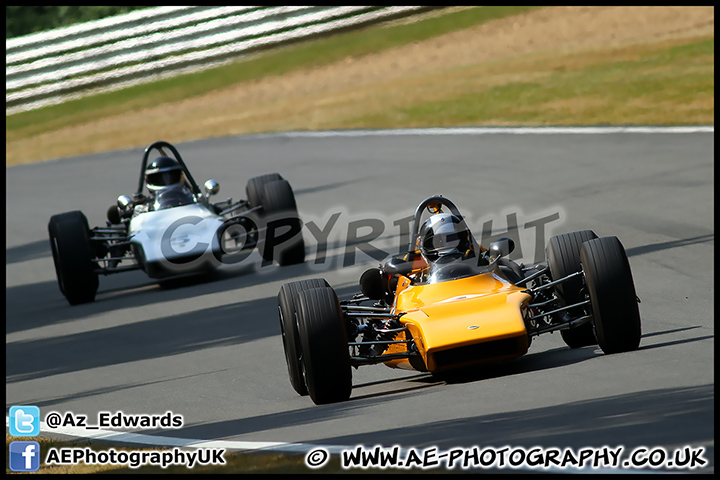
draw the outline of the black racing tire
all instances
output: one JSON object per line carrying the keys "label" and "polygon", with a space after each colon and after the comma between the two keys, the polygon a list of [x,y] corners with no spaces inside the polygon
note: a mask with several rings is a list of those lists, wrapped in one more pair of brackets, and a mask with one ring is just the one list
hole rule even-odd
{"label": "black racing tire", "polygon": [[262,257],[267,261],[277,260],[279,265],[284,266],[303,263],[305,259],[305,245],[301,230],[302,226],[292,188],[287,180],[278,180],[265,183],[263,193],[263,215],[266,219],[276,217],[285,217],[293,224],[292,228],[298,232],[295,236],[280,245],[271,252],[264,246],[261,252]]}
{"label": "black racing tire", "polygon": [[604,353],[609,354],[636,350],[639,346],[641,338],[641,322],[636,292],[628,258],[623,246],[617,237],[604,237],[590,240],[583,244],[580,255],[591,303],[596,336],[600,347]]}
{"label": "black racing tire", "polygon": [[322,287],[330,287],[324,279],[310,279],[292,282],[282,285],[278,294],[278,307],[282,341],[291,384],[296,392],[302,396],[308,395],[307,387],[302,372],[299,355],[301,350],[297,324],[297,308],[296,295],[299,291]]}
{"label": "black racing tire", "polygon": [[297,306],[298,331],[301,345],[300,362],[309,396],[316,405],[345,401],[350,398],[352,387],[352,375],[348,343],[345,325],[338,297],[332,287],[323,287],[314,289],[300,291],[296,294]]}
{"label": "black racing tire", "polygon": [[[552,280],[556,280],[571,274],[581,271],[580,252],[584,242],[599,237],[591,230],[584,230],[551,237],[546,248],[546,258]],[[581,326],[561,331],[561,335],[565,343],[571,348],[577,348],[597,344],[592,322],[587,322]],[[582,278],[578,276],[556,286],[556,290],[560,298],[560,302],[562,306],[578,303],[584,300]]]}
{"label": "black racing tire", "polygon": [[98,274],[95,272],[94,255],[90,240],[90,233],[87,218],[79,210],[51,216],[48,226],[51,247],[58,283],[61,291],[71,305],[77,305],[94,301],[99,284]]}
{"label": "black racing tire", "polygon": [[249,203],[251,208],[263,205],[263,193],[264,185],[272,181],[283,180],[282,176],[278,173],[272,173],[250,178],[246,185],[246,198]]}

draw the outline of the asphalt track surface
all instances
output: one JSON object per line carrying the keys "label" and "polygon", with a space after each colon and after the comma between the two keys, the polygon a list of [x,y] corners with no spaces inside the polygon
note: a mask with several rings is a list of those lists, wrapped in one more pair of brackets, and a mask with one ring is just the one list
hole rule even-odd
{"label": "asphalt track surface", "polygon": [[[6,168],[6,405],[37,405],[43,414],[52,411],[87,415],[91,424],[99,411],[157,415],[169,411],[184,416],[182,429],[134,432],[172,438],[245,442],[289,442],[343,447],[400,445],[407,448],[501,447],[610,448],[703,448],[708,463],[699,471],[714,471],[714,133],[635,133],[628,131],[522,134],[497,131],[332,135],[265,135],[211,139],[176,145],[199,183],[213,177],[221,183],[219,198],[244,198],[247,178],[277,171],[292,183],[302,219],[322,227],[338,212],[324,263],[310,230],[304,230],[308,255],[304,265],[261,267],[256,252],[240,264],[221,268],[216,274],[159,285],[139,271],[101,278],[95,303],[71,307],[58,290],[47,235],[47,221],[55,213],[82,209],[92,225],[104,225],[105,212],[119,194],[132,194],[136,186],[143,149],[134,149]],[[606,356],[596,346],[570,350],[557,333],[536,337],[527,356],[442,382],[422,373],[370,366],[353,371],[353,397],[345,403],[319,406],[293,392],[288,379],[278,323],[276,296],[283,282],[324,276],[343,298],[355,293],[360,272],[379,263],[357,245],[346,246],[350,221],[378,218],[386,228],[368,245],[393,254],[402,244],[396,220],[410,215],[423,198],[436,194],[449,196],[469,218],[476,237],[502,236],[515,221],[522,262],[536,262],[537,235],[545,244],[549,235],[585,229],[619,237],[628,252],[639,298],[644,333],[638,351]],[[351,266],[343,266],[348,252],[355,256]],[[546,226],[540,234],[532,221]]]}

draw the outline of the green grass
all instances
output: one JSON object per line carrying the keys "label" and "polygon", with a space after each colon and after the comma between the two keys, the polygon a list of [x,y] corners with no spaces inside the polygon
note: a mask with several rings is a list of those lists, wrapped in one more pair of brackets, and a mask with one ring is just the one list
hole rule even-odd
{"label": "green grass", "polygon": [[[647,117],[654,124],[682,124],[693,123],[704,114],[708,123],[712,123],[712,110],[708,111],[708,105],[714,104],[714,40],[700,42],[637,53],[631,47],[593,59],[583,58],[584,66],[573,66],[574,58],[556,59],[561,65],[549,60],[545,66],[540,66],[536,60],[506,62],[468,72],[455,72],[455,78],[487,75],[500,69],[531,80],[511,81],[501,85],[465,89],[460,95],[439,97],[417,102],[410,106],[387,110],[382,113],[355,119],[355,125],[370,124],[389,126],[401,123],[412,126],[431,125],[447,126],[487,124],[559,125],[598,124],[627,124],[627,119]],[[617,61],[612,58],[632,56],[636,58]]]}
{"label": "green grass", "polygon": [[436,36],[474,26],[495,19],[518,14],[539,7],[475,7],[448,14],[411,23],[382,28],[365,29],[341,34],[271,50],[235,63],[198,72],[71,101],[28,112],[17,113],[6,117],[6,134],[13,139],[34,135],[74,124],[78,124],[163,103],[186,99],[241,82],[282,75],[297,69],[312,68],[333,63],[348,57],[357,57],[428,39]]}

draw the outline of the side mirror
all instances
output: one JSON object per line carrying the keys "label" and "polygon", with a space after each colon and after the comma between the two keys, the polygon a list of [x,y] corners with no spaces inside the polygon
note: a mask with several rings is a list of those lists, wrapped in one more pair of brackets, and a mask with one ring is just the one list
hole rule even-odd
{"label": "side mirror", "polygon": [[120,195],[117,199],[117,205],[120,211],[125,212],[132,208],[132,200],[129,196],[125,195]]}
{"label": "side mirror", "polygon": [[388,274],[395,276],[399,275],[407,277],[412,271],[413,263],[410,261],[406,261],[395,257],[391,257],[393,258],[388,259],[383,266],[383,271]]}
{"label": "side mirror", "polygon": [[375,300],[382,300],[389,288],[387,276],[383,274],[379,268],[372,268],[365,271],[362,275],[359,282],[363,294],[370,299]]}
{"label": "side mirror", "polygon": [[513,251],[515,247],[514,242],[511,238],[503,237],[496,241],[491,244],[488,251],[490,262],[493,263],[501,257],[506,257]]}
{"label": "side mirror", "polygon": [[214,180],[210,179],[205,182],[204,186],[206,193],[206,197],[209,197],[218,193],[220,187],[218,182]]}

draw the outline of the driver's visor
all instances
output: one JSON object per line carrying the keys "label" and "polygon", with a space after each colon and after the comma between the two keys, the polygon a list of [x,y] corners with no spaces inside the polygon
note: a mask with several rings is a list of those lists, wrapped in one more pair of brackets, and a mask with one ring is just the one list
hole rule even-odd
{"label": "driver's visor", "polygon": [[147,175],[147,184],[153,186],[166,186],[176,184],[180,182],[182,175],[182,170],[171,170],[169,171],[164,171],[153,173]]}

